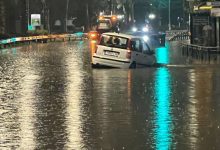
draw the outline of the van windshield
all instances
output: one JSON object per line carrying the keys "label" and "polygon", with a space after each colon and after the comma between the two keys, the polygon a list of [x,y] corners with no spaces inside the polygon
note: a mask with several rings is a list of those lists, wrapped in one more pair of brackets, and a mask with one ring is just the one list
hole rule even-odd
{"label": "van windshield", "polygon": [[128,45],[128,38],[120,37],[116,36],[104,35],[102,37],[99,45],[101,45],[111,47],[119,48],[123,49],[127,49]]}

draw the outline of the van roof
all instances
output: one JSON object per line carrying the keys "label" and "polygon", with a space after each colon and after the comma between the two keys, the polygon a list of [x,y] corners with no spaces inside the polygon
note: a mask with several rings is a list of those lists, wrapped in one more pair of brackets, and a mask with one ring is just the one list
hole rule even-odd
{"label": "van roof", "polygon": [[110,32],[105,32],[107,33],[103,33],[103,35],[116,36],[117,36],[125,38],[130,38],[128,39],[134,38],[138,38],[138,36],[134,36],[129,34],[120,33]]}

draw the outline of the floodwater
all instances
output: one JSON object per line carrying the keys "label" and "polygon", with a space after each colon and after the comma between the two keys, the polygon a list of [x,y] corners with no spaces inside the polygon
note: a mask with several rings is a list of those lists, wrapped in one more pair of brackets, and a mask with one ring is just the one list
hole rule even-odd
{"label": "floodwater", "polygon": [[132,69],[105,69],[107,68],[92,69],[90,65],[90,53],[88,49],[88,44],[85,40],[75,42],[62,42],[43,44],[36,44],[13,48],[0,50],[0,149],[37,149],[104,150],[137,150],[150,149],[154,150],[183,149],[217,150],[220,149],[220,75],[219,59],[211,62],[198,60],[190,57],[182,56],[178,43],[173,42],[165,48],[157,49],[157,58],[159,63],[163,64],[156,67],[152,67]]}

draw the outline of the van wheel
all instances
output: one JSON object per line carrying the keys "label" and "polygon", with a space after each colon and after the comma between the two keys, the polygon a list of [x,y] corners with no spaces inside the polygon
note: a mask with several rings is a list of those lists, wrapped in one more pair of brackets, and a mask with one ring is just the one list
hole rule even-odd
{"label": "van wheel", "polygon": [[133,61],[130,66],[129,68],[133,68],[132,69],[136,68],[136,63],[137,62]]}
{"label": "van wheel", "polygon": [[98,68],[99,65],[97,64],[91,64],[92,68]]}

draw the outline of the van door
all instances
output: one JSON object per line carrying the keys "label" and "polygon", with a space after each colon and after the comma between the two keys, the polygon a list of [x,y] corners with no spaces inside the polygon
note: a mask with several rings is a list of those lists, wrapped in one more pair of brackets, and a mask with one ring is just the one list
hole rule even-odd
{"label": "van door", "polygon": [[142,62],[141,61],[142,49],[141,40],[137,38],[133,39],[131,41],[131,51],[132,49],[131,57],[131,61],[136,63],[137,65],[141,65]]}
{"label": "van door", "polygon": [[154,53],[150,48],[148,44],[143,40],[141,40],[142,48],[142,56],[141,60],[144,65],[153,65],[155,63],[156,59]]}

